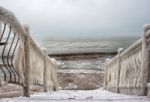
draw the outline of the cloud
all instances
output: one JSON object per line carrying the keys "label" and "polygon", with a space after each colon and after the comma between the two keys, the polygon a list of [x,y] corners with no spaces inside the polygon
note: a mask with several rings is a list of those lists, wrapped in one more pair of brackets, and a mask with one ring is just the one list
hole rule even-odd
{"label": "cloud", "polygon": [[60,37],[65,38],[78,38],[91,37],[96,36],[94,37],[107,36],[139,36],[142,31],[142,27],[144,23],[146,23],[150,22],[150,12],[149,14],[150,9],[149,5],[150,1],[148,0],[29,0],[31,1],[23,0],[1,0],[0,3],[3,6],[9,9],[15,13],[17,17],[21,20],[21,22],[29,24],[31,28],[31,33],[35,36],[42,36],[54,38]]}

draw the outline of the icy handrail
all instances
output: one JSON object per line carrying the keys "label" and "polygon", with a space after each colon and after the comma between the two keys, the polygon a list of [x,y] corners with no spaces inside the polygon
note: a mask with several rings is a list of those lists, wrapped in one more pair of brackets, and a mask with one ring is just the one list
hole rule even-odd
{"label": "icy handrail", "polygon": [[[115,92],[119,92],[128,94],[141,95],[145,95],[147,83],[148,79],[149,80],[148,76],[149,72],[148,67],[149,69],[148,63],[150,63],[149,55],[150,55],[149,51],[150,49],[150,26],[149,24],[144,26],[144,33],[142,34],[142,38],[141,38],[124,51],[119,51],[118,49],[118,54],[113,58],[105,63],[105,83],[104,81],[105,88],[111,91]],[[136,88],[138,89],[133,89]]]}
{"label": "icy handrail", "polygon": [[[16,69],[19,74],[19,78],[20,76],[22,80],[21,82],[24,87],[24,92],[27,92],[23,94],[26,96],[29,96],[29,90],[30,84],[32,84],[36,83],[41,85],[42,83],[45,88],[46,88],[45,91],[49,90],[48,89],[48,86],[50,87],[54,86],[55,90],[57,90],[56,70],[56,63],[52,63],[54,62],[48,57],[46,53],[44,53],[41,49],[30,36],[29,33],[29,27],[25,25],[25,26],[22,25],[13,13],[6,9],[2,7],[0,7],[0,21],[5,24],[9,25],[14,33],[19,37],[19,44],[17,48],[18,52],[18,54],[15,54],[14,62]],[[38,67],[38,61],[42,66],[43,67]],[[51,81],[50,83],[46,83],[47,81]],[[47,76],[51,75],[53,78]],[[47,72],[43,72],[46,70],[47,70]],[[38,75],[43,75],[39,77]],[[45,85],[46,84],[47,84],[49,85]],[[31,73],[32,72],[34,73]],[[34,77],[35,76],[37,77]],[[31,78],[32,77],[34,78]],[[54,84],[51,84],[52,83]]]}

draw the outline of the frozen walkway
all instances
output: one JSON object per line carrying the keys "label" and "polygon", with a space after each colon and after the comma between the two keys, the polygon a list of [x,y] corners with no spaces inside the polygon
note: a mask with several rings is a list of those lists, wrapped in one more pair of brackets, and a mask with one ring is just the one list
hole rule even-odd
{"label": "frozen walkway", "polygon": [[55,92],[49,93],[40,93],[32,95],[30,98],[21,97],[17,98],[13,98],[1,99],[0,102],[150,102],[150,98],[143,96],[131,96],[120,94],[114,93],[99,89],[95,90],[60,90]]}

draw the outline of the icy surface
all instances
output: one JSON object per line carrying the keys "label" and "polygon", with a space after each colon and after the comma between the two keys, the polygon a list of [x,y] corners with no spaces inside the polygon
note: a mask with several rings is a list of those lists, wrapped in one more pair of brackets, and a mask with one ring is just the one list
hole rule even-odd
{"label": "icy surface", "polygon": [[0,102],[150,102],[150,98],[149,98],[145,96],[132,96],[120,94],[110,92],[100,89],[96,89],[98,90],[60,90],[56,92],[48,93],[41,93],[35,94],[33,95],[29,98],[22,97],[14,98],[1,99]]}

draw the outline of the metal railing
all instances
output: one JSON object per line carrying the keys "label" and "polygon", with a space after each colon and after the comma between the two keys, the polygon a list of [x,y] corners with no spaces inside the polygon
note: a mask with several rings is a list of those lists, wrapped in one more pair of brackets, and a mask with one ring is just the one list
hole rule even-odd
{"label": "metal railing", "polygon": [[[20,84],[19,83],[19,79],[20,81],[19,77],[20,78],[18,73],[16,71],[13,64],[13,58],[16,51],[17,46],[19,41],[19,39],[16,34],[12,32],[12,30],[11,26],[7,26],[6,24],[7,23],[3,24],[2,33],[1,31],[0,39],[1,55],[0,54],[1,60],[0,58],[1,62],[0,65],[1,69],[0,67],[1,73],[1,77],[3,77],[5,82],[12,82]],[[9,30],[6,30],[7,29]]]}

